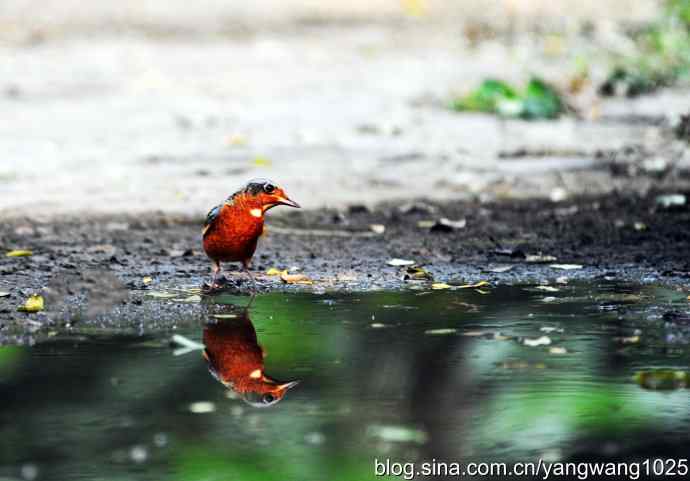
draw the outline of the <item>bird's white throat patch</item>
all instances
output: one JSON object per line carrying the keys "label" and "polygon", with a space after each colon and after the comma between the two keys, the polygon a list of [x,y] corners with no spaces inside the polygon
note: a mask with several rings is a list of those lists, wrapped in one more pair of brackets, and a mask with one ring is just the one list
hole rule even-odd
{"label": "bird's white throat patch", "polygon": [[263,215],[263,210],[259,208],[251,208],[249,212],[251,216],[258,218],[262,217]]}

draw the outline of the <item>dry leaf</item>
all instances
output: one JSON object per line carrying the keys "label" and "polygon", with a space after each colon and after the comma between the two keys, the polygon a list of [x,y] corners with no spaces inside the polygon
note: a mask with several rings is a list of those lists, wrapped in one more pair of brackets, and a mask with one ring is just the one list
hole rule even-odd
{"label": "dry leaf", "polygon": [[261,167],[270,167],[272,163],[270,159],[260,156],[256,156],[252,161],[254,165],[254,166]]}
{"label": "dry leaf", "polygon": [[177,294],[172,293],[160,292],[148,292],[146,295],[147,297],[161,299],[168,299],[172,298],[177,297]]}
{"label": "dry leaf", "polygon": [[582,269],[583,267],[582,265],[576,264],[552,264],[548,266],[551,268],[565,270],[573,270]]}
{"label": "dry leaf", "polygon": [[313,281],[309,279],[306,275],[302,274],[288,274],[286,271],[280,274],[280,278],[284,283],[291,284],[306,284],[310,285],[313,284]]}
{"label": "dry leaf", "polygon": [[200,303],[202,299],[201,300],[201,296],[197,295],[193,295],[186,298],[184,298],[174,299],[175,302],[186,303]]}
{"label": "dry leaf", "polygon": [[640,336],[636,335],[635,336],[614,338],[616,341],[621,343],[622,344],[636,344],[640,342]]}
{"label": "dry leaf", "polygon": [[542,263],[553,262],[557,260],[557,258],[553,256],[549,255],[526,255],[525,260],[526,262],[531,263]]}
{"label": "dry leaf", "polygon": [[497,273],[501,273],[506,272],[510,270],[515,266],[513,265],[497,265],[493,266],[489,266],[486,270],[489,272]]}
{"label": "dry leaf", "polygon": [[552,341],[551,340],[548,336],[542,336],[538,338],[527,338],[523,339],[523,343],[525,346],[534,347],[545,345],[550,345]]}
{"label": "dry leaf", "polygon": [[18,311],[22,312],[35,313],[44,310],[44,298],[40,295],[35,294],[30,296],[27,300],[24,305],[18,307]]}
{"label": "dry leaf", "polygon": [[385,225],[381,224],[372,224],[369,226],[371,231],[377,234],[384,234],[386,229]]}
{"label": "dry leaf", "polygon": [[33,252],[30,250],[12,250],[6,253],[6,257],[23,257],[32,256]]}
{"label": "dry leaf", "polygon": [[563,347],[556,346],[549,348],[549,354],[559,355],[563,355],[568,353],[567,349]]}
{"label": "dry leaf", "polygon": [[444,335],[453,334],[457,332],[457,330],[453,328],[441,328],[439,329],[433,329],[427,330],[426,329],[425,334],[430,335]]}
{"label": "dry leaf", "polygon": [[405,266],[409,266],[415,264],[415,260],[410,260],[395,258],[394,258],[387,261],[387,265],[395,267]]}
{"label": "dry leaf", "polygon": [[490,282],[483,280],[473,284],[469,284],[458,286],[459,289],[474,288],[478,288],[486,286],[490,286]]}

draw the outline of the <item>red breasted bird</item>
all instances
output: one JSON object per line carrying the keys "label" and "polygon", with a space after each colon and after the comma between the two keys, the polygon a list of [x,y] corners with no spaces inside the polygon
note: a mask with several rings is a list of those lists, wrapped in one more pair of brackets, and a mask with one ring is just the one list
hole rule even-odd
{"label": "red breasted bird", "polygon": [[213,275],[212,288],[217,286],[217,279],[221,269],[221,262],[240,262],[252,281],[252,285],[256,290],[256,283],[249,269],[249,265],[256,248],[258,239],[263,232],[265,212],[278,205],[284,205],[299,208],[298,204],[287,197],[284,190],[271,181],[264,179],[253,179],[248,182],[246,186],[228,197],[225,202],[215,207],[208,213],[202,233],[204,250],[212,261]]}
{"label": "red breasted bird", "polygon": [[273,405],[280,401],[288,390],[297,385],[300,381],[282,382],[273,379],[264,373],[264,361],[265,353],[258,343],[255,329],[248,315],[248,309],[235,318],[215,320],[205,326],[203,334],[203,342],[205,347],[203,355],[207,362],[210,373],[222,384],[238,393],[242,399],[251,405],[258,407],[265,407]]}

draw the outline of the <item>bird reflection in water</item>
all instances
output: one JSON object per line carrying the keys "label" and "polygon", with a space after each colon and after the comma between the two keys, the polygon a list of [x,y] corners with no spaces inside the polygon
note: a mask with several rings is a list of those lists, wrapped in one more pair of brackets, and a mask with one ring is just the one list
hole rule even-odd
{"label": "bird reflection in water", "polygon": [[247,403],[256,407],[267,407],[277,404],[285,395],[288,390],[296,386],[300,381],[281,382],[268,376],[264,371],[264,358],[266,354],[258,343],[255,329],[250,318],[248,309],[232,310],[232,314],[225,314],[222,319],[215,318],[204,327],[203,336],[204,351],[203,355],[207,362],[210,373],[221,383],[234,391]]}

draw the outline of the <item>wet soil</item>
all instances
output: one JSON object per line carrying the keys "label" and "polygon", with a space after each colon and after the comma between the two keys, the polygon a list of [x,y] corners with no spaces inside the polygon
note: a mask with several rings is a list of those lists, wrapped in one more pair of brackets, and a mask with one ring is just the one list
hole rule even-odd
{"label": "wet soil", "polygon": [[[690,274],[687,243],[690,238],[690,208],[664,208],[657,203],[657,191],[644,196],[615,195],[558,202],[539,200],[482,203],[477,201],[445,202],[416,201],[405,204],[382,204],[373,209],[355,205],[342,210],[300,210],[271,214],[252,266],[262,290],[305,290],[309,291],[431,288],[431,279],[416,280],[404,268],[386,265],[391,258],[413,260],[439,282],[462,283],[486,280],[494,284],[555,283],[579,279],[611,278],[647,283],[661,283],[685,290]],[[205,315],[197,302],[148,302],[150,293],[179,290],[183,299],[210,278],[210,264],[199,244],[202,219],[152,214],[146,216],[87,219],[40,223],[28,219],[9,222],[0,226],[0,249],[32,249],[32,257],[0,257],[0,290],[10,294],[0,299],[0,316],[5,343],[33,339],[28,333],[46,333],[55,328],[164,330]],[[226,290],[249,296],[249,282],[236,266],[228,265]],[[306,274],[314,284],[287,285],[277,276],[264,275],[269,268],[287,269]],[[46,296],[46,311],[32,314],[17,312],[17,307],[33,292]],[[442,218],[466,221],[462,229],[428,223]],[[371,225],[385,225],[383,235],[372,231]]]}

